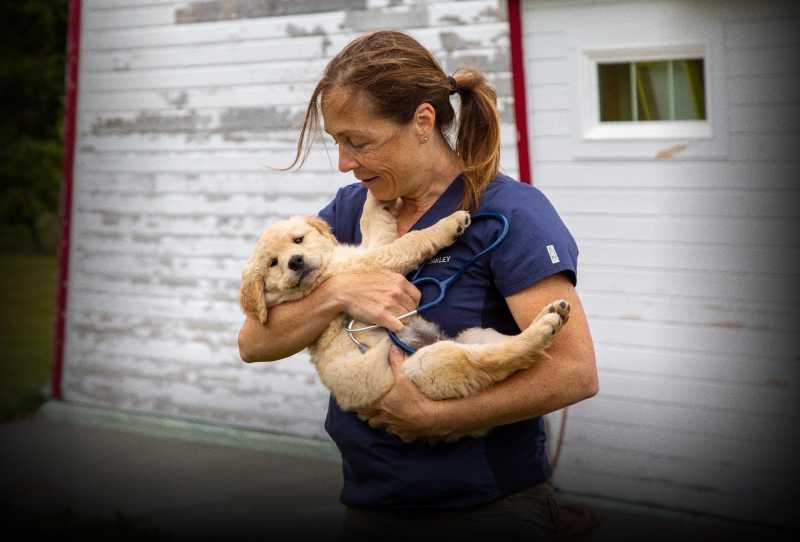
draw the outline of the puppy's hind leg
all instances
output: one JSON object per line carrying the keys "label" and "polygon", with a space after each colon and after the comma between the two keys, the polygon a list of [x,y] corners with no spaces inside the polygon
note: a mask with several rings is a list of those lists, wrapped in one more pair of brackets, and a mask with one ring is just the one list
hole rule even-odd
{"label": "puppy's hind leg", "polygon": [[480,344],[465,344],[461,342],[444,341],[424,347],[404,362],[403,369],[406,374],[420,389],[427,396],[433,399],[440,399],[469,396],[505,378],[517,371],[527,368],[547,354],[543,353],[568,318],[570,306],[566,301],[560,300],[546,306],[528,327],[517,336],[505,336],[493,330],[467,330],[459,336],[458,341],[471,340],[479,341]]}

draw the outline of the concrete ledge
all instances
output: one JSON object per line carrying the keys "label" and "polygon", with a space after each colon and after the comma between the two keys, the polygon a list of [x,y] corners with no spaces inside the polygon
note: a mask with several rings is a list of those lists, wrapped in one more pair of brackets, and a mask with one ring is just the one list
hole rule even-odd
{"label": "concrete ledge", "polygon": [[50,400],[40,407],[39,415],[50,420],[55,421],[102,427],[156,437],[206,443],[251,450],[261,451],[294,457],[320,460],[339,464],[341,460],[338,450],[332,442],[218,425],[214,425],[175,418],[155,416],[55,400]]}

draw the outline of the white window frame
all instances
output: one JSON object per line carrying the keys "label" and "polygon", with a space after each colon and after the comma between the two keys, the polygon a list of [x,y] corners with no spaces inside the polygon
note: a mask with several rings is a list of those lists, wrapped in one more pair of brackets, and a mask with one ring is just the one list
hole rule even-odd
{"label": "white window frame", "polygon": [[[692,139],[709,139],[713,136],[712,125],[714,110],[709,89],[709,64],[706,45],[702,43],[693,44],[665,44],[659,45],[585,49],[580,52],[581,72],[579,87],[582,91],[581,124],[581,139],[585,141]],[[683,58],[702,58],[704,69],[706,120],[657,121],[600,121],[598,63],[625,63],[674,60]]]}

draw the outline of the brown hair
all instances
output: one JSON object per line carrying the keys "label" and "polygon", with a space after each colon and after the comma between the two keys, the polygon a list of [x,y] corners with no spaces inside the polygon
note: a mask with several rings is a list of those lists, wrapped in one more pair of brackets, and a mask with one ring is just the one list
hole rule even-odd
{"label": "brown hair", "polygon": [[454,76],[455,90],[451,85],[448,77],[431,53],[409,35],[395,31],[377,31],[357,38],[351,42],[329,62],[310,99],[298,140],[295,160],[286,169],[302,166],[313,142],[313,135],[319,131],[320,100],[324,93],[336,85],[365,92],[371,100],[378,114],[402,124],[410,122],[420,103],[430,103],[436,112],[436,126],[444,138],[455,119],[455,113],[450,101],[451,90],[457,91],[462,98],[454,151],[461,159],[464,170],[465,190],[462,208],[475,210],[482,192],[497,174],[499,160],[500,140],[499,116],[496,107],[496,93],[481,72],[475,69],[461,68]]}

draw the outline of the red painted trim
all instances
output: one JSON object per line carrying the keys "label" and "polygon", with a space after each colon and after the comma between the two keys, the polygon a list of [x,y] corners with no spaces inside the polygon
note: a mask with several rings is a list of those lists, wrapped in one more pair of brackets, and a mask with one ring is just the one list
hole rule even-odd
{"label": "red painted trim", "polygon": [[522,23],[522,9],[520,0],[507,0],[507,7],[510,35],[511,64],[514,101],[514,108],[518,139],[517,145],[518,149],[519,175],[521,181],[529,184],[533,183],[530,161],[528,135],[525,76],[524,71],[524,57]]}
{"label": "red painted trim", "polygon": [[80,34],[81,0],[70,0],[69,4],[66,61],[63,178],[60,197],[60,216],[61,228],[58,252],[58,276],[51,391],[54,399],[62,399],[62,382],[64,355],[65,320],[69,264],[70,222],[71,221],[76,127],[79,55],[80,47]]}

